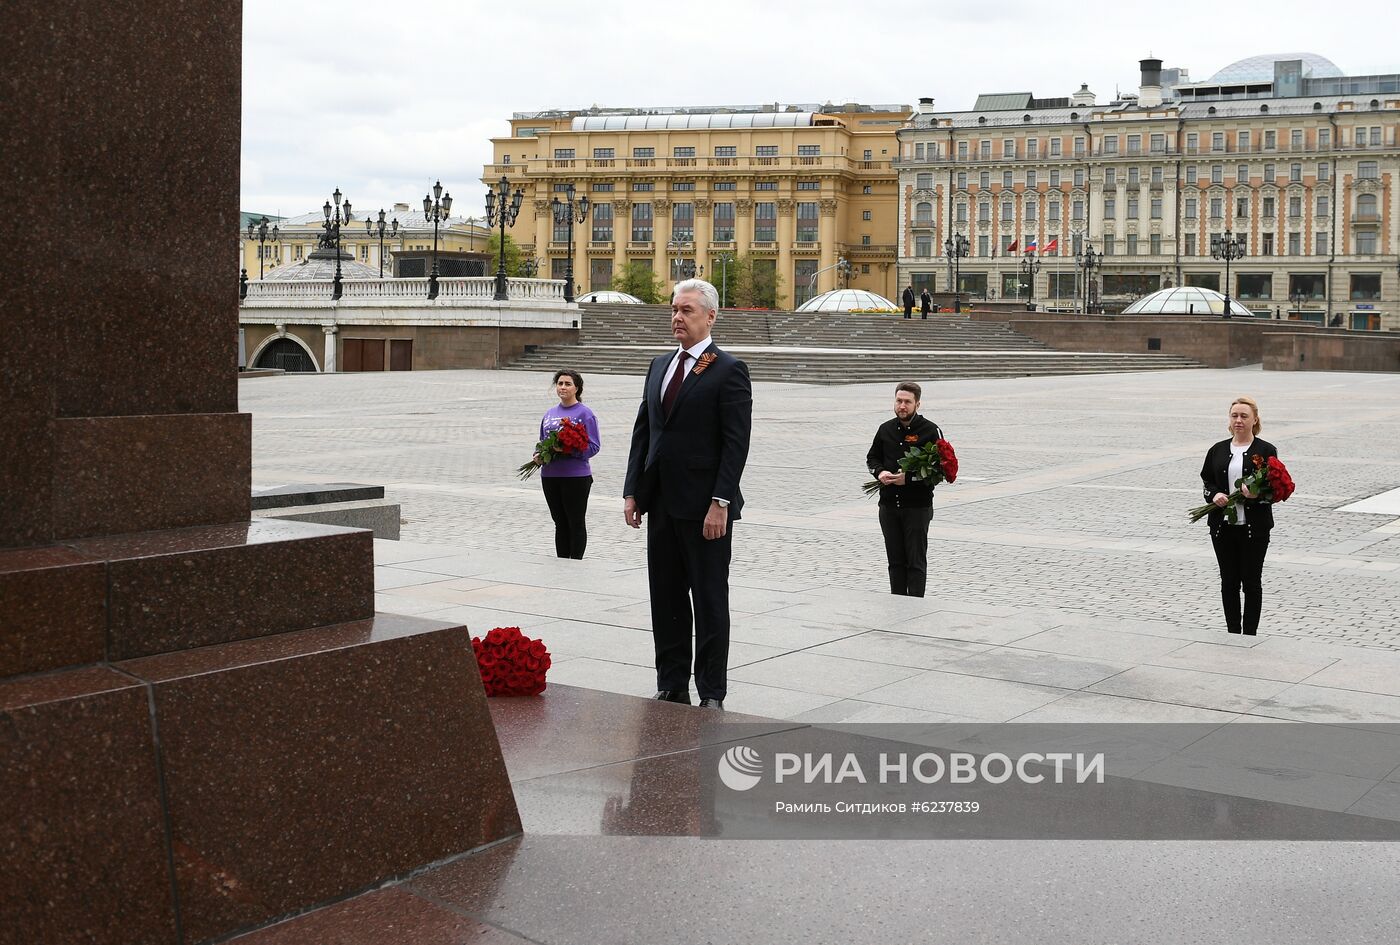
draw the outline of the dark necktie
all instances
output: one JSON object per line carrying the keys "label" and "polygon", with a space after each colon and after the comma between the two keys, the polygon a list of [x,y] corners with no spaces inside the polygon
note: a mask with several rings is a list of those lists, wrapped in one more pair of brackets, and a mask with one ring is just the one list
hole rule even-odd
{"label": "dark necktie", "polygon": [[674,373],[663,395],[663,416],[669,416],[684,380],[686,362],[689,356],[688,351],[682,350]]}

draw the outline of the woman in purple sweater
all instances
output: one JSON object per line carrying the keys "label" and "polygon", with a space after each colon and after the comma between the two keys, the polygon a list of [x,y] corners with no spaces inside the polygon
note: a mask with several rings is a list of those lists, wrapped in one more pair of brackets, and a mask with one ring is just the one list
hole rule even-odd
{"label": "woman in purple sweater", "polygon": [[580,401],[585,383],[580,373],[569,370],[560,370],[554,374],[553,383],[560,404],[546,411],[540,424],[540,439],[559,428],[564,418],[584,424],[590,443],[584,455],[576,457],[558,457],[542,467],[540,473],[543,490],[555,527],[556,553],[558,557],[582,559],[587,544],[586,513],[592,478],[589,459],[600,450],[599,426],[595,414]]}

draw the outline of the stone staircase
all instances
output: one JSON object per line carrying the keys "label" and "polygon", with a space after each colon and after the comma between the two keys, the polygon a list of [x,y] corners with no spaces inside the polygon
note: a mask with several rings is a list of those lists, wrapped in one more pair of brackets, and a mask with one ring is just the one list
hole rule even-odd
{"label": "stone staircase", "polygon": [[[723,347],[747,361],[753,379],[831,384],[891,381],[911,376],[921,379],[987,378],[1129,372],[1201,367],[1197,362],[1173,355],[1066,352],[1054,350],[999,323],[974,321],[964,316],[945,314],[907,320],[898,315],[722,311],[714,335]],[[567,366],[585,373],[644,374],[652,358],[673,346],[667,306],[613,305],[584,305],[579,344],[540,346],[503,367],[510,370],[551,371]]]}

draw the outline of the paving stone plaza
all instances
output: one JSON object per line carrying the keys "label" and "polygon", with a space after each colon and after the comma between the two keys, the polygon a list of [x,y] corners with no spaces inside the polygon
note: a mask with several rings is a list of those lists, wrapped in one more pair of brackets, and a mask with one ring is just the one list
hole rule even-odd
{"label": "paving stone plaza", "polygon": [[[807,721],[1018,720],[1225,720],[1242,713],[1280,719],[1400,719],[1400,503],[1384,494],[1400,485],[1400,377],[1265,371],[1247,368],[1031,379],[938,382],[926,376],[922,412],[939,422],[960,453],[960,480],[938,491],[930,543],[929,596],[921,601],[888,596],[875,502],[860,495],[869,438],[891,409],[893,384],[839,386],[757,383],[752,451],[743,482],[747,504],[734,541],[730,709],[756,715]],[[379,609],[465,621],[475,631],[513,624],[545,638],[556,659],[550,681],[645,696],[653,689],[643,534],[622,524],[619,493],[641,378],[586,373],[586,401],[600,418],[604,448],[595,460],[587,558],[577,562],[552,557],[552,527],[537,481],[518,482],[512,470],[529,456],[540,415],[552,400],[548,374],[459,371],[251,378],[240,382],[241,408],[254,414],[254,486],[343,481],[382,484],[403,508],[403,542],[377,542]],[[1240,392],[1260,401],[1265,438],[1276,444],[1300,486],[1280,510],[1265,573],[1264,619],[1258,639],[1227,637],[1219,614],[1216,567],[1204,524],[1190,525],[1185,510],[1200,501],[1198,472],[1206,447],[1224,437],[1227,405]]]}

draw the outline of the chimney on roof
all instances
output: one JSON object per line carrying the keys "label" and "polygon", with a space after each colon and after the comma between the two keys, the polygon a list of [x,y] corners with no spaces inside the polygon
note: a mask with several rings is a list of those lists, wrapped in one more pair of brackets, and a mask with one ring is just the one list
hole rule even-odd
{"label": "chimney on roof", "polygon": [[1162,60],[1154,58],[1140,59],[1141,83],[1138,98],[1138,104],[1142,107],[1151,108],[1160,106],[1163,100],[1161,84]]}
{"label": "chimney on roof", "polygon": [[1094,93],[1090,91],[1086,83],[1082,83],[1080,89],[1072,95],[1072,104],[1078,107],[1093,107],[1096,103],[1096,97]]}
{"label": "chimney on roof", "polygon": [[920,97],[917,112],[921,115],[928,115],[934,112],[934,97]]}

